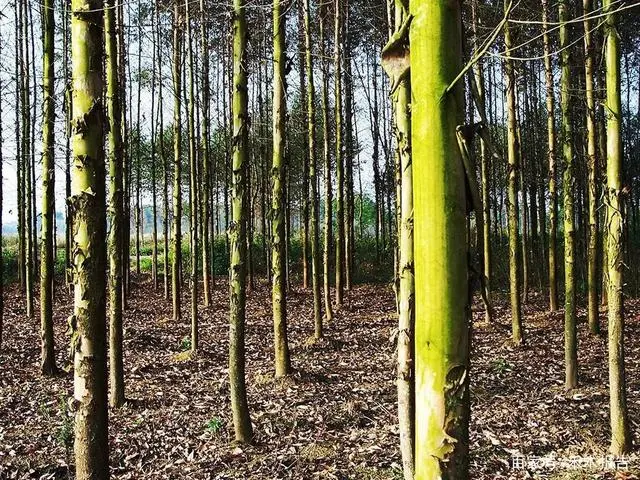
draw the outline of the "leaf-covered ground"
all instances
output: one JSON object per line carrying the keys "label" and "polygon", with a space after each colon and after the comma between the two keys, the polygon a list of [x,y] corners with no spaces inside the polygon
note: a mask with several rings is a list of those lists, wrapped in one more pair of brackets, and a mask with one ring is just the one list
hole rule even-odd
{"label": "leaf-covered ground", "polygon": [[[110,413],[110,449],[112,478],[128,479],[401,479],[396,421],[394,371],[394,297],[388,286],[359,286],[347,294],[345,305],[326,328],[326,340],[312,343],[312,294],[296,289],[289,295],[289,335],[295,373],[291,378],[274,381],[272,371],[272,335],[269,287],[262,283],[250,293],[247,314],[247,384],[256,444],[250,447],[233,445],[227,374],[227,288],[219,278],[211,308],[201,308],[201,349],[193,359],[183,354],[189,334],[189,318],[177,324],[171,320],[171,307],[145,278],[135,285],[125,321],[125,360],[127,407]],[[526,345],[515,349],[508,340],[509,312],[505,302],[498,301],[498,326],[475,323],[472,374],[471,479],[525,478],[614,478],[614,473],[597,470],[582,473],[567,467],[542,472],[512,469],[512,455],[605,458],[608,441],[608,412],[606,339],[588,335],[581,311],[579,330],[580,389],[566,394],[563,387],[563,314],[547,314],[543,299],[534,296],[525,308]],[[0,357],[0,478],[73,478],[72,421],[65,406],[72,391],[72,375],[68,372],[50,380],[39,376],[39,318],[26,319],[23,298],[14,285],[5,296],[5,338]],[[640,303],[628,302],[627,367],[630,415],[634,431],[640,433],[638,422],[640,411]],[[67,365],[66,319],[73,305],[66,287],[59,286],[56,293],[55,327],[59,366]],[[617,478],[634,478],[640,468],[640,459],[632,455],[626,474],[619,472]],[[184,297],[184,312],[188,312],[188,297]]]}

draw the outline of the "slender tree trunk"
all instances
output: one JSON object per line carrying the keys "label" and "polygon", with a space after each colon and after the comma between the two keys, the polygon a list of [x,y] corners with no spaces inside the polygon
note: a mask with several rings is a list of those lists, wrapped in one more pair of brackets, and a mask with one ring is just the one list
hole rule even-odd
{"label": "slender tree trunk", "polygon": [[[504,27],[504,34],[506,50],[505,68],[506,84],[506,98],[508,117],[507,139],[508,161],[508,186],[508,202],[507,206],[508,214],[509,256],[510,289],[512,324],[512,341],[517,345],[523,342],[523,333],[522,329],[519,267],[518,246],[518,202],[517,181],[520,168],[518,156],[517,124],[516,117],[516,87],[515,74],[512,60],[510,59],[512,43],[509,25],[508,21]],[[505,0],[505,9],[508,2]]]}
{"label": "slender tree trunk", "polygon": [[309,159],[310,211],[310,230],[312,277],[312,285],[314,304],[314,336],[317,340],[323,336],[323,327],[321,307],[321,294],[319,228],[319,205],[317,171],[315,105],[315,95],[314,72],[310,12],[310,0],[303,0],[304,34],[304,40],[307,80],[307,108]]}
{"label": "slender tree trunk", "polygon": [[298,52],[300,83],[300,99],[302,107],[302,119],[306,129],[302,140],[304,153],[303,157],[302,180],[301,217],[302,265],[303,289],[309,289],[309,280],[311,268],[309,262],[311,246],[310,229],[310,191],[309,174],[310,166],[309,143],[309,129],[308,110],[305,106],[308,101],[308,84],[306,79],[307,73],[305,67],[306,56],[305,45],[305,32],[303,27],[304,21],[304,5],[303,1],[298,1]]}
{"label": "slender tree trunk", "polygon": [[176,3],[173,13],[173,65],[174,123],[173,127],[174,157],[173,214],[173,241],[172,286],[173,320],[178,322],[181,318],[181,260],[182,230],[181,226],[182,216],[181,171],[182,122],[181,117],[181,84],[182,78],[181,65],[182,35],[181,28],[180,5]]}
{"label": "slender tree trunk", "polygon": [[[587,187],[588,195],[588,222],[587,273],[588,321],[591,333],[598,335],[600,331],[599,318],[597,266],[598,254],[598,235],[596,185],[597,177],[597,161],[596,154],[597,150],[594,87],[594,49],[591,31],[591,21],[586,17],[583,23],[585,32],[584,40],[585,52],[585,85],[587,105],[587,151],[588,183]],[[593,0],[583,0],[584,15],[591,14],[593,7]]]}
{"label": "slender tree trunk", "polygon": [[[410,78],[402,78],[394,69],[394,60],[400,58],[409,63],[408,31],[404,37],[396,39],[392,37],[382,53],[383,66],[388,73],[391,84],[399,85],[393,95],[395,118],[395,131],[401,175],[398,273],[399,281],[398,300],[397,381],[398,403],[398,415],[400,434],[400,445],[405,480],[413,480],[415,465],[414,458],[415,414],[414,385],[415,379],[413,373],[415,313],[414,256],[414,204],[413,175],[411,149],[411,87]],[[401,0],[395,0],[395,34],[399,35],[408,17],[408,11]]]}
{"label": "slender tree trunk", "polygon": [[42,171],[42,223],[40,289],[41,337],[41,373],[46,376],[53,376],[57,370],[55,363],[53,319],[54,259],[53,255],[55,236],[53,221],[55,216],[54,199],[54,126],[55,122],[54,103],[55,78],[54,67],[54,38],[55,24],[53,4],[53,0],[45,0],[43,7],[43,91],[44,96],[42,132],[43,138]]}
{"label": "slender tree trunk", "polygon": [[323,277],[325,312],[325,318],[328,323],[333,319],[333,313],[331,299],[330,287],[332,236],[332,193],[331,160],[329,149],[329,101],[328,97],[329,83],[329,79],[326,43],[325,33],[327,24],[327,17],[328,13],[326,5],[323,5],[322,17],[320,25],[320,44],[323,52],[322,59],[322,104],[323,126],[323,156],[325,189],[324,202],[325,206],[324,229]]}
{"label": "slender tree trunk", "polygon": [[190,172],[190,192],[189,196],[190,208],[190,239],[191,273],[191,352],[195,353],[198,348],[199,339],[198,318],[198,262],[199,258],[198,251],[198,178],[195,121],[195,102],[194,85],[195,81],[192,33],[191,29],[190,0],[184,0],[188,56],[189,78],[188,105],[188,128]]}
{"label": "slender tree trunk", "polygon": [[[481,185],[483,224],[483,250],[484,280],[487,294],[490,294],[492,262],[490,233],[491,229],[490,194],[491,189],[490,172],[491,168],[490,159],[484,139],[481,138],[480,147],[481,169]],[[476,62],[474,66],[473,72],[478,93],[478,103],[477,107],[480,111],[480,117],[486,122],[485,87],[484,74],[482,66],[482,62]],[[477,53],[479,49],[478,38],[478,0],[474,0],[472,5],[474,43],[474,49]],[[485,318],[487,322],[490,320],[490,312],[488,308],[485,312]]]}
{"label": "slender tree trunk", "polygon": [[281,8],[280,0],[273,0],[273,33],[274,43],[273,47],[274,63],[273,92],[273,131],[272,196],[272,255],[273,263],[272,306],[273,310],[275,365],[276,377],[288,375],[291,369],[287,332],[286,254],[285,250],[287,239],[285,228],[285,194],[284,190],[286,180],[285,173],[286,165],[285,152],[286,90],[286,75],[285,71],[286,53],[286,11]]}
{"label": "slender tree trunk", "polygon": [[73,333],[71,343],[74,354],[74,396],[73,407],[75,411],[74,446],[77,480],[107,480],[109,476],[107,389],[106,302],[106,272],[107,254],[106,249],[105,168],[103,142],[104,125],[103,90],[103,0],[72,0],[72,67],[74,88],[72,144],[73,148],[72,193],[70,201],[74,210],[73,253],[75,293],[74,313],[70,320]]}
{"label": "slender tree trunk", "polygon": [[415,282],[416,299],[415,362],[416,444],[415,454],[416,480],[429,480],[443,478],[462,480],[468,478],[468,428],[470,404],[469,389],[469,334],[468,263],[465,174],[457,143],[456,127],[463,122],[464,99],[461,83],[449,93],[442,93],[462,68],[462,27],[460,3],[419,0],[411,3],[411,13],[414,17],[411,30],[412,144],[414,200]]}
{"label": "slender tree trunk", "polygon": [[204,180],[202,191],[202,203],[203,207],[202,212],[203,216],[202,221],[203,228],[202,233],[202,246],[203,256],[202,261],[204,301],[205,308],[211,305],[211,292],[210,227],[211,216],[210,201],[210,165],[211,161],[209,148],[210,130],[210,96],[208,32],[205,9],[205,4],[204,0],[200,0],[200,16],[201,23],[200,27],[202,58],[202,77],[201,81],[202,99],[202,177]]}
{"label": "slender tree trunk", "polygon": [[354,102],[353,95],[352,69],[351,65],[352,47],[350,26],[349,1],[343,0],[345,15],[343,28],[345,41],[345,46],[343,58],[344,68],[345,113],[344,120],[345,137],[344,172],[344,222],[344,284],[347,291],[351,290],[352,284],[354,251],[353,224],[354,219],[353,196],[353,159],[354,155],[353,134],[353,106]]}
{"label": "slender tree trunk", "polygon": [[109,149],[108,159],[110,183],[109,194],[109,215],[110,225],[108,254],[109,260],[109,331],[110,387],[109,402],[112,407],[121,407],[125,402],[123,356],[122,280],[123,230],[124,217],[123,210],[123,174],[121,124],[122,114],[119,99],[120,95],[118,77],[118,59],[116,32],[122,25],[116,25],[116,17],[114,9],[115,0],[107,0],[105,4],[104,21],[106,64],[106,95],[109,123],[108,137]]}
{"label": "slender tree trunk", "polygon": [[29,74],[30,59],[28,45],[28,31],[29,21],[27,0],[22,1],[22,38],[24,51],[22,65],[22,87],[23,91],[22,110],[22,154],[23,158],[22,163],[23,168],[22,172],[24,187],[24,221],[25,225],[26,279],[26,316],[30,318],[33,316],[33,300],[35,264],[36,260],[34,254],[34,228],[32,220],[33,214],[33,205],[31,199],[34,179],[32,175],[31,137],[33,133],[31,125],[30,72]]}
{"label": "slender tree trunk", "polygon": [[567,23],[569,13],[567,1],[562,0],[559,4],[560,37],[561,59],[561,98],[562,120],[562,141],[564,164],[563,188],[564,216],[565,266],[565,387],[568,390],[578,387],[577,347],[576,306],[576,282],[574,274],[575,250],[574,199],[575,179],[574,174],[571,117],[571,80],[569,44],[569,33]]}
{"label": "slender tree trunk", "polygon": [[622,124],[622,112],[620,86],[620,42],[615,13],[609,13],[613,9],[611,0],[603,0],[604,11],[610,14],[606,17],[605,34],[606,87],[607,137],[607,225],[608,275],[609,279],[608,290],[609,319],[608,331],[610,405],[611,439],[610,451],[614,455],[622,455],[629,452],[632,445],[626,398],[625,360],[624,349],[624,319],[623,272],[624,268],[623,251],[624,197],[622,181],[623,164],[623,153],[621,132]]}
{"label": "slender tree trunk", "polygon": [[342,18],[340,0],[335,0],[334,4],[335,14],[334,46],[335,110],[335,131],[336,179],[337,186],[336,199],[336,235],[335,256],[336,260],[335,267],[335,285],[336,295],[335,300],[338,308],[343,304],[344,277],[344,248],[345,244],[344,213],[344,163],[342,133],[343,124],[342,111],[342,53],[341,49],[342,37]]}
{"label": "slender tree trunk", "polygon": [[245,314],[246,292],[246,227],[247,215],[245,198],[246,194],[246,176],[248,156],[248,134],[247,130],[248,96],[247,65],[247,35],[246,8],[244,0],[234,0],[233,33],[233,103],[233,156],[231,192],[232,200],[232,222],[229,227],[229,233],[231,253],[230,262],[230,321],[229,358],[230,394],[236,442],[251,443],[253,434],[247,401],[245,379]]}
{"label": "slender tree trunk", "polygon": [[168,189],[169,181],[169,166],[166,152],[164,122],[162,113],[163,97],[163,70],[162,47],[159,8],[156,8],[156,23],[158,26],[158,37],[157,44],[158,48],[159,86],[159,122],[160,144],[160,154],[163,172],[163,274],[164,296],[165,300],[169,300],[170,293],[169,278],[169,237],[170,233],[169,218],[169,193]]}
{"label": "slender tree trunk", "polygon": [[[156,126],[155,111],[156,89],[156,67],[157,51],[155,43],[156,38],[153,34],[152,55],[151,86],[151,127],[150,131],[151,155],[151,160],[150,164],[151,172],[152,219],[152,280],[154,291],[157,291],[158,285],[158,242],[157,219],[157,197],[156,174],[157,169],[156,156]],[[158,28],[154,16],[152,22],[152,27],[155,31]],[[162,106],[160,103],[159,110],[161,112]]]}
{"label": "slender tree trunk", "polygon": [[556,251],[557,235],[557,222],[558,214],[556,176],[556,137],[555,114],[554,84],[550,40],[548,30],[548,19],[549,13],[548,0],[542,0],[544,57],[546,90],[548,146],[549,204],[549,247],[548,251],[549,273],[549,297],[550,311],[555,312],[558,308],[557,277],[557,255]]}

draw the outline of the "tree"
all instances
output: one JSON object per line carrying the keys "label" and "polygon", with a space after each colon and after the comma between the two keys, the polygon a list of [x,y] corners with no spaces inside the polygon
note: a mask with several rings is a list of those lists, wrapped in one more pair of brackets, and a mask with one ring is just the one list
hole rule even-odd
{"label": "tree", "polygon": [[109,479],[107,391],[106,305],[106,245],[105,170],[103,140],[104,125],[103,90],[103,0],[71,0],[72,50],[73,106],[72,139],[73,157],[71,203],[74,213],[73,233],[74,313],[71,318],[74,367],[74,396],[73,407],[75,411],[74,448],[77,480]]}
{"label": "tree", "polygon": [[329,142],[330,133],[329,128],[329,103],[328,94],[329,88],[328,53],[325,46],[326,40],[325,35],[327,24],[328,9],[323,2],[321,9],[320,34],[320,43],[322,50],[322,107],[323,129],[323,155],[325,190],[324,197],[324,204],[325,208],[324,221],[323,279],[325,314],[325,318],[328,323],[333,319],[333,314],[330,289],[331,251],[333,242],[332,237],[332,195],[331,160]]}
{"label": "tree", "polygon": [[194,73],[193,42],[191,29],[190,0],[184,0],[188,56],[189,78],[188,105],[188,131],[190,168],[189,172],[190,184],[189,194],[190,216],[190,243],[191,265],[191,353],[197,352],[199,342],[198,331],[198,228],[198,179],[195,122],[195,103],[194,84],[195,80]]}
{"label": "tree", "polygon": [[335,276],[336,305],[340,307],[343,301],[344,279],[344,249],[345,245],[344,194],[344,163],[342,135],[343,122],[342,109],[342,53],[341,49],[342,35],[342,20],[340,0],[335,0],[334,4],[335,14],[334,44],[335,114],[335,145],[336,167],[336,209]]}
{"label": "tree", "polygon": [[544,61],[546,92],[548,147],[549,223],[549,242],[548,253],[549,271],[548,275],[549,285],[549,303],[551,312],[556,312],[558,303],[557,286],[557,255],[556,251],[557,229],[557,216],[558,212],[556,178],[556,140],[554,83],[548,23],[548,0],[542,0],[542,12]]}
{"label": "tree", "polygon": [[54,257],[54,222],[53,218],[55,214],[54,199],[54,189],[55,185],[54,174],[54,138],[55,108],[54,103],[55,83],[54,60],[54,34],[55,28],[54,19],[53,0],[44,0],[43,11],[43,90],[44,94],[42,131],[43,139],[42,170],[42,225],[40,287],[41,333],[42,340],[41,357],[41,373],[49,377],[56,373],[53,324]]}
{"label": "tree", "polygon": [[[507,206],[508,214],[509,258],[509,270],[512,325],[512,341],[518,346],[523,340],[520,291],[521,287],[519,274],[520,266],[518,251],[518,199],[517,184],[520,165],[518,154],[517,123],[516,114],[517,109],[516,102],[516,83],[513,62],[511,58],[512,41],[509,23],[505,21],[504,28],[504,39],[506,48],[504,65],[506,82],[506,103],[508,118],[507,122],[508,178],[508,202]],[[508,0],[505,0],[505,9],[508,9]]]}
{"label": "tree", "polygon": [[[414,282],[414,203],[413,177],[411,143],[411,83],[406,71],[409,59],[409,39],[406,27],[411,22],[407,9],[401,0],[395,0],[395,22],[394,33],[382,52],[383,65],[394,88],[392,101],[395,114],[395,132],[401,173],[400,190],[399,258],[397,274],[399,278],[397,361],[398,414],[400,433],[400,444],[405,480],[412,480],[414,473],[414,437],[415,433],[414,412],[414,381],[413,368],[415,291]],[[399,58],[402,69],[397,67]]]}
{"label": "tree", "polygon": [[246,223],[247,219],[246,202],[246,176],[248,160],[248,143],[247,120],[248,106],[246,5],[244,0],[234,0],[233,33],[233,103],[232,107],[233,119],[233,154],[231,196],[232,222],[229,227],[230,249],[230,326],[229,349],[229,369],[232,410],[236,442],[250,443],[253,435],[246,394],[245,373],[245,315],[246,293]]}
{"label": "tree", "polygon": [[568,17],[568,5],[566,0],[561,0],[559,7],[561,62],[561,99],[562,121],[562,147],[564,163],[563,187],[564,217],[565,271],[565,388],[569,390],[577,387],[578,382],[577,367],[577,338],[576,315],[576,280],[574,274],[575,250],[574,197],[573,149],[572,140],[571,111],[571,75],[570,64],[569,35],[567,23]]}
{"label": "tree", "polygon": [[120,407],[125,403],[123,353],[123,327],[122,323],[123,297],[122,275],[123,237],[124,210],[123,203],[123,165],[121,127],[120,123],[122,116],[119,92],[118,59],[116,29],[115,0],[106,0],[104,18],[106,64],[106,97],[108,109],[109,127],[108,141],[109,145],[109,153],[108,157],[110,182],[109,197],[109,214],[110,226],[108,255],[109,259],[109,336],[110,378],[110,393],[109,402],[112,407]]}
{"label": "tree", "polygon": [[316,140],[316,124],[314,70],[312,48],[310,10],[310,0],[303,0],[304,35],[307,87],[307,110],[308,132],[310,200],[310,219],[311,261],[312,269],[312,285],[314,304],[314,336],[317,340],[323,336],[323,326],[321,312],[320,273],[319,216],[319,205],[317,171]]}
{"label": "tree", "polygon": [[463,89],[459,83],[447,93],[448,86],[461,70],[462,50],[461,45],[462,29],[460,2],[437,2],[418,0],[411,3],[412,24],[410,33],[412,104],[412,144],[414,200],[415,289],[416,294],[415,317],[415,399],[416,405],[415,480],[446,478],[465,479],[468,475],[469,367],[469,318],[465,174],[456,139],[456,128],[463,120]]}
{"label": "tree", "polygon": [[273,46],[274,64],[273,95],[273,160],[271,173],[272,177],[272,207],[271,211],[272,225],[272,301],[274,328],[274,340],[276,377],[288,375],[291,371],[287,332],[287,324],[286,315],[287,301],[285,263],[286,259],[285,246],[287,240],[285,234],[285,142],[284,133],[286,117],[285,85],[286,81],[285,65],[286,61],[286,42],[285,38],[286,24],[286,11],[281,8],[280,0],[273,0],[273,16],[274,42]]}
{"label": "tree", "polygon": [[622,181],[622,150],[621,123],[622,111],[620,87],[620,39],[615,14],[611,13],[613,0],[603,0],[604,10],[607,14],[605,28],[606,95],[607,129],[607,220],[608,298],[609,311],[608,316],[609,379],[610,396],[611,454],[620,455],[628,452],[632,446],[626,398],[626,389],[624,351],[623,274],[624,265],[623,256],[624,195]]}
{"label": "tree", "polygon": [[182,240],[182,230],[181,226],[182,216],[181,171],[182,130],[181,111],[182,76],[181,67],[182,36],[179,3],[175,3],[173,13],[173,67],[174,123],[173,127],[174,155],[173,216],[173,235],[172,288],[173,319],[178,322],[181,318],[181,308],[180,304],[181,296],[181,270],[182,252],[181,248]]}
{"label": "tree", "polygon": [[597,201],[596,194],[597,164],[596,152],[597,148],[596,137],[596,116],[594,90],[594,48],[591,30],[591,20],[585,16],[591,14],[593,2],[592,0],[583,0],[584,19],[585,79],[585,84],[587,107],[586,123],[587,127],[587,155],[588,177],[587,187],[588,195],[588,235],[587,258],[587,286],[588,308],[588,322],[591,333],[598,335],[600,331],[598,313],[598,288],[597,271],[598,249]]}

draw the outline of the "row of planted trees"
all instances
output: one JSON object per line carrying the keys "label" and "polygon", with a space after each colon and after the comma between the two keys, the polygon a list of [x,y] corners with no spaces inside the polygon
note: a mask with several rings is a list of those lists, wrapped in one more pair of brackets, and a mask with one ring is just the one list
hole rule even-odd
{"label": "row of planted trees", "polygon": [[[272,287],[275,373],[279,377],[292,372],[287,333],[287,305],[294,229],[300,236],[302,285],[312,289],[314,335],[318,340],[354,282],[359,265],[356,246],[370,235],[374,239],[377,260],[392,256],[399,322],[397,339],[400,439],[405,478],[464,478],[468,469],[470,302],[472,286],[479,283],[489,322],[494,289],[509,285],[513,343],[526,341],[521,306],[532,289],[548,290],[550,310],[560,308],[559,285],[564,285],[566,388],[578,386],[577,335],[578,280],[584,277],[590,330],[599,334],[598,295],[608,302],[612,440],[612,452],[623,454],[631,445],[625,401],[622,298],[624,259],[638,254],[630,241],[636,233],[634,170],[623,165],[621,156],[637,150],[630,106],[631,54],[625,54],[627,107],[621,105],[620,43],[616,20],[634,5],[584,2],[581,9],[562,1],[556,9],[543,1],[540,9],[476,0],[467,3],[424,1],[362,2],[301,0],[248,5],[234,0],[232,8],[204,1],[125,5],[112,0],[62,3],[45,0],[42,11],[42,88],[41,237],[37,253],[36,161],[36,72],[32,14],[27,2],[15,1],[15,121],[18,229],[18,275],[26,296],[26,314],[33,315],[36,266],[39,262],[43,375],[56,373],[52,312],[56,242],[54,178],[56,153],[64,155],[66,211],[65,259],[68,282],[74,286],[74,313],[70,319],[74,374],[75,446],[77,478],[107,478],[107,394],[112,408],[124,404],[123,318],[132,284],[132,260],[140,273],[144,240],[145,196],[151,203],[151,281],[172,301],[174,321],[182,320],[183,286],[189,285],[192,353],[199,349],[199,287],[206,308],[210,306],[217,265],[228,265],[230,302],[229,376],[236,440],[250,443],[252,432],[244,375],[244,329],[246,293],[254,281],[258,250]],[[370,229],[364,219],[368,195],[362,184],[364,154],[371,154],[372,201]],[[55,144],[56,115],[63,120],[66,142]],[[56,78],[63,78],[63,101],[57,101]],[[183,228],[188,228],[188,249],[183,251]],[[635,223],[623,221],[628,204]],[[595,63],[602,46],[606,64]],[[223,248],[216,248],[216,238],[224,232]],[[619,25],[632,32],[632,19]]]}

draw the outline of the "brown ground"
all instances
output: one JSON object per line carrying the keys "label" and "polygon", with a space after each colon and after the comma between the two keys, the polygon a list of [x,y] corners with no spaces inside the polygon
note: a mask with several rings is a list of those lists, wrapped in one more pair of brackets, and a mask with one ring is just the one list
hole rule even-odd
{"label": "brown ground", "polygon": [[[401,479],[395,409],[394,362],[394,298],[388,286],[359,286],[347,296],[346,304],[326,330],[328,339],[316,345],[308,340],[312,332],[312,298],[308,292],[294,291],[289,302],[290,335],[295,376],[282,382],[272,380],[271,323],[268,288],[263,285],[249,295],[247,335],[247,384],[257,444],[249,448],[233,445],[227,381],[227,289],[219,279],[212,308],[201,310],[201,350],[194,359],[180,357],[182,339],[189,335],[189,322],[172,323],[170,307],[145,279],[134,290],[125,322],[126,407],[110,414],[111,477],[123,479]],[[613,478],[613,473],[592,472],[546,471],[546,475],[511,469],[512,454],[540,456],[554,454],[561,458],[606,456],[608,430],[606,341],[588,335],[584,322],[579,327],[580,390],[565,394],[563,387],[563,314],[547,315],[541,298],[533,297],[525,310],[526,347],[515,348],[508,342],[508,309],[499,301],[499,321],[505,328],[475,325],[472,376],[471,479],[538,478],[576,479]],[[70,478],[72,425],[64,406],[73,389],[71,373],[47,380],[39,377],[39,320],[24,318],[24,301],[14,286],[5,294],[5,341],[0,357],[0,478]],[[634,431],[640,433],[638,422],[640,411],[640,302],[628,302],[627,369],[630,414]],[[59,367],[67,363],[66,317],[71,311],[71,299],[65,288],[57,289],[56,334]],[[619,473],[616,478],[638,478],[640,458],[633,456],[627,474]]]}

